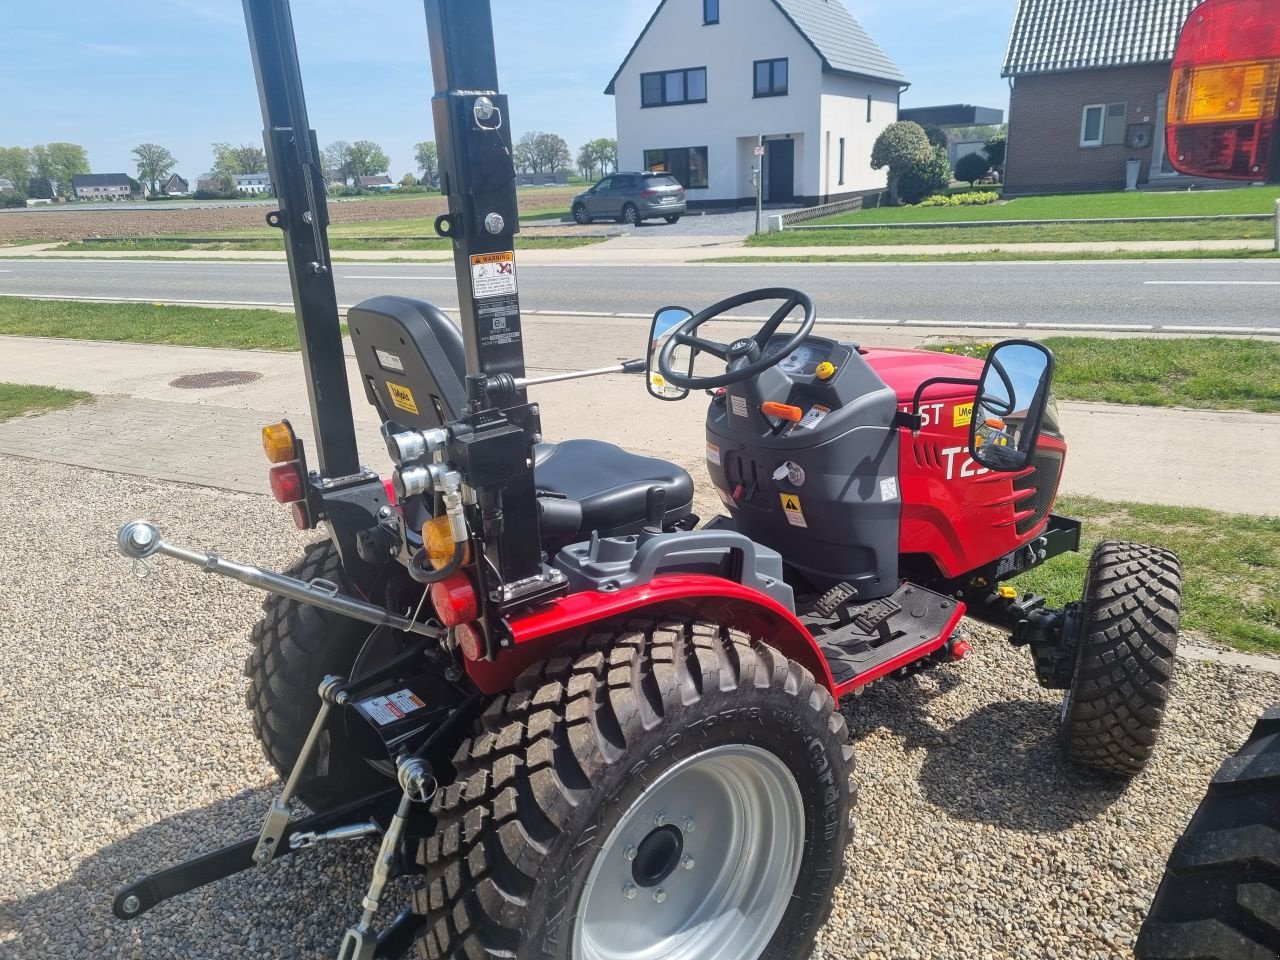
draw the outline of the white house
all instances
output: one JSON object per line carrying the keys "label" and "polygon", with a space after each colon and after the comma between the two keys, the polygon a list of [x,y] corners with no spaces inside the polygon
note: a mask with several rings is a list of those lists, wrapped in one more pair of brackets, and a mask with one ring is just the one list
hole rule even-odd
{"label": "white house", "polygon": [[[615,97],[619,170],[667,170],[687,187],[689,203],[695,206],[731,206],[754,203],[753,170],[762,161],[764,201],[771,203],[822,203],[886,187],[886,172],[870,169],[872,144],[884,128],[897,119],[900,93],[908,84],[902,73],[837,0],[662,0],[605,91]],[[763,157],[755,155],[763,137]]]}
{"label": "white house", "polygon": [[234,177],[235,190],[240,193],[259,194],[266,194],[271,192],[272,188],[269,172],[255,172]]}

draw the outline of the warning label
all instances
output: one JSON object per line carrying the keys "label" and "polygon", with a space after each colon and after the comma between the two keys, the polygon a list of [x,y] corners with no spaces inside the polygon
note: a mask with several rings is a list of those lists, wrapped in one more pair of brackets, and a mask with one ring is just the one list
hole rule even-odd
{"label": "warning label", "polygon": [[969,426],[972,421],[974,405],[972,402],[967,404],[957,404],[954,409],[953,414],[953,427]]}
{"label": "warning label", "polygon": [[409,388],[387,380],[387,386],[392,402],[397,408],[415,415],[419,415],[419,410],[416,404],[414,396]]}
{"label": "warning label", "polygon": [[748,417],[748,409],[746,399],[740,396],[731,396],[730,399],[732,413],[737,416],[744,417]]}
{"label": "warning label", "polygon": [[474,255],[470,257],[473,293],[476,299],[511,295],[517,293],[513,251],[506,251],[498,253]]}
{"label": "warning label", "polygon": [[719,447],[710,443],[706,443],[706,458],[709,463],[716,465],[721,465],[721,451]]}
{"label": "warning label", "polygon": [[793,526],[807,529],[807,523],[803,514],[799,495],[783,493],[780,496],[783,509],[789,523]]}
{"label": "warning label", "polygon": [[376,697],[361,701],[358,705],[362,712],[381,727],[405,718],[409,714],[425,707],[425,703],[409,690],[404,689],[385,696]]}

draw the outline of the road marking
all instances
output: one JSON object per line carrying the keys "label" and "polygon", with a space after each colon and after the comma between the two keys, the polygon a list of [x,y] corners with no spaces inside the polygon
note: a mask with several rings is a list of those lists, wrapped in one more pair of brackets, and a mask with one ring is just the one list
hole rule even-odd
{"label": "road marking", "polygon": [[1143,285],[1205,286],[1280,286],[1280,281],[1210,280],[1167,280],[1165,281],[1145,281]]}

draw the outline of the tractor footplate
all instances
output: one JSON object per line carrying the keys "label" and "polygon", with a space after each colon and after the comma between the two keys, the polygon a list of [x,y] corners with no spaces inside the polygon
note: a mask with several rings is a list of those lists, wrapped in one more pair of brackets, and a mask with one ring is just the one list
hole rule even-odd
{"label": "tractor footplate", "polygon": [[818,641],[838,687],[857,686],[884,675],[885,669],[896,661],[911,662],[910,652],[922,647],[933,649],[941,647],[964,607],[955,600],[913,584],[905,584],[891,597],[849,606],[841,611],[843,623],[819,615],[818,611],[800,618]]}

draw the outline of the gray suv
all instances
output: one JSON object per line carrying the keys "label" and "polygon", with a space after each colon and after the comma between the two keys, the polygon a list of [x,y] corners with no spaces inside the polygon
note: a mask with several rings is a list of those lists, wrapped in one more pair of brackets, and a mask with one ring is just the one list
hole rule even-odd
{"label": "gray suv", "polygon": [[631,224],[638,224],[647,219],[662,218],[672,225],[686,212],[685,188],[671,174],[650,172],[618,172],[604,178],[589,190],[575,197],[572,204],[572,217],[578,224],[590,224],[594,219],[606,218]]}

